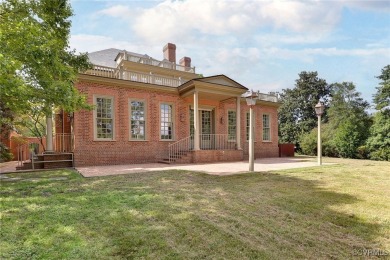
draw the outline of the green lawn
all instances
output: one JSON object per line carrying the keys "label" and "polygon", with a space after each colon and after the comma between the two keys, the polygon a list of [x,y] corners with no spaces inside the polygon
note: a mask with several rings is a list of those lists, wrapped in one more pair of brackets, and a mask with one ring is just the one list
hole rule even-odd
{"label": "green lawn", "polygon": [[131,259],[135,258],[154,259],[303,259],[340,259],[351,258],[364,253],[366,249],[379,249],[385,253],[390,251],[390,163],[359,160],[324,159],[337,165],[263,173],[244,174],[233,176],[212,176],[194,172],[170,171],[84,179],[74,171],[64,170],[46,172],[9,174],[7,179],[1,181],[1,208],[0,259]]}

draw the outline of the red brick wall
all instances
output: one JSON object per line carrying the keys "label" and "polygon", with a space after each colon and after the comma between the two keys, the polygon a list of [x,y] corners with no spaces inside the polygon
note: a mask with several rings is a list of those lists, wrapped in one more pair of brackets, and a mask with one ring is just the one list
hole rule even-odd
{"label": "red brick wall", "polygon": [[213,162],[226,161],[239,161],[243,160],[243,151],[241,150],[200,150],[198,151],[193,151],[192,154],[192,162],[195,163]]}
{"label": "red brick wall", "polygon": [[55,115],[55,133],[71,133],[71,119],[66,112],[62,111],[56,114]]}
{"label": "red brick wall", "polygon": [[[112,86],[86,82],[79,82],[76,87],[83,93],[87,94],[87,99],[90,104],[93,104],[93,94],[112,96],[114,99],[115,120],[114,121],[114,135],[115,137],[113,141],[94,141],[93,111],[80,111],[75,113],[74,118],[75,149],[74,154],[76,166],[124,164],[154,162],[166,156],[168,152],[168,144],[189,136],[189,109],[192,102],[191,98],[181,98],[176,94],[172,94],[151,90],[142,90],[133,88],[118,86]],[[147,113],[147,123],[146,127],[147,141],[129,141],[129,99],[142,99],[146,101]],[[270,107],[258,107],[259,113],[264,110],[271,115],[271,120],[272,142],[266,143],[259,140],[256,145],[256,157],[269,157],[278,156],[277,123],[277,115],[276,108]],[[222,102],[211,100],[198,99],[200,106],[205,105],[215,107],[215,133],[223,134],[227,134],[227,109],[231,108],[235,110],[235,99]],[[175,141],[160,141],[160,102],[168,102],[173,104],[175,112],[174,135]],[[245,154],[248,150],[247,143],[245,137],[245,112],[249,110],[245,103],[241,103],[241,126],[242,146]],[[261,129],[261,120],[256,120],[257,128]],[[256,134],[256,139],[261,137],[259,129]],[[219,122],[221,117],[224,117],[223,123]],[[236,161],[234,156],[228,157]]]}
{"label": "red brick wall", "polygon": [[[278,123],[277,108],[272,106],[261,105],[257,105],[254,109],[255,123],[255,158],[279,157],[278,138]],[[246,114],[249,113],[249,108],[245,102],[241,102],[241,146],[244,152],[244,157],[248,159],[249,149],[249,144],[246,138]],[[263,114],[270,114],[271,141],[262,141],[263,131],[263,125],[262,118]],[[236,100],[232,100],[227,102],[222,103],[221,105],[224,109],[222,114],[224,118],[224,126],[222,132],[227,134],[227,111],[236,109]]]}

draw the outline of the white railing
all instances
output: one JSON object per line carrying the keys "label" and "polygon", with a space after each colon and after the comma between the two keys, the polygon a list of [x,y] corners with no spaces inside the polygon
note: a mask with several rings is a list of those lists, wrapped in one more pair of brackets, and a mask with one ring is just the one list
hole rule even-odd
{"label": "white railing", "polygon": [[191,140],[194,138],[191,136],[189,136],[176,142],[168,145],[168,152],[169,150],[168,158],[169,162],[172,162],[188,153],[191,149]]}
{"label": "white railing", "polygon": [[61,153],[68,152],[73,152],[74,148],[74,141],[73,134],[65,133],[54,134],[53,137],[54,151],[57,152]]}
{"label": "white railing", "polygon": [[154,84],[166,86],[177,87],[186,82],[187,81],[180,78],[175,78],[165,77],[149,73],[150,74],[136,72],[124,71],[123,70],[122,78],[125,80]]}
{"label": "white railing", "polygon": [[201,134],[200,137],[200,149],[203,150],[235,150],[236,148],[236,141],[231,139],[228,134]]}
{"label": "white railing", "polygon": [[278,99],[276,95],[273,95],[260,93],[258,95],[258,99],[260,100],[272,102],[278,102]]}
{"label": "white railing", "polygon": [[[229,135],[225,134],[200,134],[200,150],[233,150],[237,149],[235,140],[230,140]],[[189,152],[193,150],[194,144],[194,136],[189,136],[176,142],[168,145],[168,154],[169,162],[172,162],[180,158],[185,155]]]}
{"label": "white railing", "polygon": [[150,57],[142,57],[136,56],[126,52],[127,53],[121,53],[119,58],[117,60],[117,64],[120,64],[121,61],[125,59],[123,58],[126,57],[126,60],[132,62],[144,64],[154,66],[170,69],[175,70],[187,72],[191,73],[195,73],[195,67],[186,67],[166,60],[162,61],[157,60]]}
{"label": "white railing", "polygon": [[84,74],[92,75],[97,76],[112,78],[118,78],[118,74],[119,70],[115,68],[108,67],[96,65],[92,65],[94,66],[90,69],[84,72]]}
{"label": "white railing", "polygon": [[121,70],[114,68],[107,67],[94,65],[92,68],[82,73],[85,73],[83,74],[98,76],[110,78],[120,79],[132,81],[139,82],[154,84],[165,86],[177,87],[183,84],[188,81],[181,78],[170,77],[166,77],[150,73],[149,74],[145,73]]}

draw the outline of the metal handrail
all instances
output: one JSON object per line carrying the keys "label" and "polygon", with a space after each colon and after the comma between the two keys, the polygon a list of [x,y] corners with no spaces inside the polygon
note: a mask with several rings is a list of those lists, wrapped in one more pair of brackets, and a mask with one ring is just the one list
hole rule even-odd
{"label": "metal handrail", "polygon": [[174,143],[168,145],[169,155],[168,159],[170,163],[171,162],[175,160],[175,159],[185,155],[186,154],[191,150],[191,141],[193,138],[193,136],[189,136],[187,137],[182,139]]}
{"label": "metal handrail", "polygon": [[[237,144],[235,140],[229,139],[229,134],[199,134],[200,146],[200,150],[237,150]],[[195,136],[191,135],[180,140],[174,143],[168,145],[168,158],[169,162],[173,162],[176,159],[180,158],[185,155],[189,152],[193,150],[194,144],[194,137]]]}
{"label": "metal handrail", "polygon": [[237,149],[236,141],[234,140],[229,139],[229,135],[227,134],[200,134],[200,149],[203,150],[233,150]]}

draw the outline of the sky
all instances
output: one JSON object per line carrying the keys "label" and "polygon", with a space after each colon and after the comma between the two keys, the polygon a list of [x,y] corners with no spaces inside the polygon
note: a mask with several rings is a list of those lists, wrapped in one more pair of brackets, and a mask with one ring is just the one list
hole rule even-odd
{"label": "sky", "polygon": [[372,97],[379,82],[376,76],[380,75],[382,68],[390,63],[390,0],[384,1],[367,0],[363,1],[337,0],[291,1],[221,0],[139,1],[71,0],[73,11],[70,47],[79,52],[92,52],[109,48],[116,48],[151,56],[156,59],[163,59],[163,46],[169,42],[175,44],[177,61],[184,56],[190,57],[197,73],[207,76],[224,74],[252,90],[266,93],[294,87],[298,74],[303,71],[317,71],[319,76],[329,83],[340,82],[353,82],[366,101],[372,102]]}

